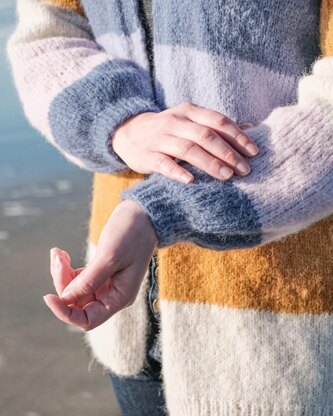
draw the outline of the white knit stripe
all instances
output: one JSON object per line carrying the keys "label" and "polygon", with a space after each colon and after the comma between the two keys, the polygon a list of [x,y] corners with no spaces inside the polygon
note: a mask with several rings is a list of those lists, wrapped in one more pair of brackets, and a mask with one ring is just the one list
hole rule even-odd
{"label": "white knit stripe", "polygon": [[[164,45],[156,44],[154,49],[155,59],[158,63],[156,69],[157,83],[156,87],[158,100],[163,102],[165,94],[165,102],[168,107],[172,107],[184,101],[189,101],[223,113],[234,119],[234,115],[238,115],[238,122],[250,122],[256,124],[263,120],[270,112],[275,107],[289,103],[296,98],[297,77],[276,72],[258,64],[240,60],[237,56],[225,56],[214,55],[188,47],[176,45]],[[226,85],[235,92],[231,95],[225,94],[224,90]],[[193,87],[192,79],[200,79],[200,83]],[[163,87],[162,91],[159,87],[159,81]],[[224,66],[227,71],[222,71]],[[171,68],[169,62],[173,63]]]}
{"label": "white knit stripe", "polygon": [[333,104],[333,57],[328,56],[323,58],[317,59],[313,65],[311,75],[307,75],[301,78],[299,82],[298,91],[298,101],[301,103],[305,103],[310,102],[314,100],[319,99],[325,100]]}
{"label": "white knit stripe", "polygon": [[163,370],[168,407],[171,416],[201,416],[254,415],[267,416],[276,415],[291,416],[332,414],[333,405],[333,316],[329,314],[315,315],[305,314],[301,315],[225,308],[214,305],[185,303],[161,300],[161,330]]}
{"label": "white knit stripe", "polygon": [[[120,376],[128,376],[138,374],[143,368],[145,363],[146,351],[146,343],[148,319],[146,302],[146,298],[148,279],[148,269],[139,292],[139,293],[133,305],[122,310],[98,327],[90,331],[85,333],[85,341],[91,347],[93,357],[104,366],[105,369],[110,369],[116,374]],[[88,242],[87,261],[92,259],[96,250],[96,246]]]}
{"label": "white knit stripe", "polygon": [[[57,37],[92,39],[92,37],[87,19],[76,13],[47,4],[39,0],[17,0],[16,4],[16,8],[18,16],[18,22],[11,40],[13,44],[18,43],[27,43],[42,39]],[[65,19],[68,24],[63,24]]]}
{"label": "white knit stripe", "polygon": [[[332,141],[333,119],[333,101],[314,99],[310,102],[303,102],[295,106],[279,107],[272,111],[261,127],[249,129],[248,133],[254,138],[260,149],[260,156],[251,160],[251,168],[255,176],[250,175],[244,178],[236,177],[232,183],[249,197],[261,221],[264,233],[263,243],[294,233],[331,214],[332,209],[329,190],[333,186],[330,179],[333,162]],[[316,204],[309,202],[316,199]],[[307,206],[304,201],[309,201]],[[263,183],[265,190],[263,193]]]}
{"label": "white knit stripe", "polygon": [[148,63],[145,49],[143,48],[144,42],[142,30],[139,28],[129,36],[122,34],[112,33],[108,33],[104,34],[96,39],[97,43],[101,45],[107,52],[112,52],[113,56],[119,59],[131,59],[143,68],[149,71],[149,67]]}

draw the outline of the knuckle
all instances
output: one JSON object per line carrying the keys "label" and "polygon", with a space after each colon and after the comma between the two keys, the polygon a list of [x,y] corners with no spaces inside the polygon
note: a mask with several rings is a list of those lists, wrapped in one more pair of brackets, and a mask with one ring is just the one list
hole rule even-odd
{"label": "knuckle", "polygon": [[88,294],[93,293],[95,292],[96,288],[93,283],[90,282],[86,280],[83,280],[81,284],[81,289],[84,294]]}
{"label": "knuckle", "polygon": [[169,129],[171,124],[172,125],[175,121],[175,115],[171,113],[167,113],[163,116],[163,120],[162,125],[164,129]]}
{"label": "knuckle", "polygon": [[214,173],[214,174],[219,173],[219,171],[222,166],[222,165],[219,160],[213,157],[212,156],[208,162],[208,168],[209,172]]}
{"label": "knuckle", "polygon": [[247,137],[244,133],[240,132],[241,133],[238,133],[235,139],[236,142],[242,146],[245,146],[249,141]]}
{"label": "knuckle", "polygon": [[178,145],[179,149],[179,156],[182,158],[187,156],[190,152],[196,146],[194,142],[186,140],[181,140]]}
{"label": "knuckle", "polygon": [[208,128],[204,128],[202,129],[201,129],[198,135],[198,139],[200,143],[205,144],[210,143],[215,140],[215,137],[211,130]]}
{"label": "knuckle", "polygon": [[227,116],[223,114],[216,115],[213,121],[213,124],[217,127],[221,127],[225,125],[229,120]]}
{"label": "knuckle", "polygon": [[153,164],[155,169],[158,171],[160,170],[162,165],[167,161],[168,157],[166,155],[160,154],[159,156],[155,157]]}
{"label": "knuckle", "polygon": [[224,154],[223,159],[227,162],[232,165],[236,165],[238,160],[236,156],[232,150],[226,150]]}
{"label": "knuckle", "polygon": [[170,177],[173,178],[177,178],[179,176],[178,171],[179,170],[177,165],[171,165],[168,169],[166,174]]}

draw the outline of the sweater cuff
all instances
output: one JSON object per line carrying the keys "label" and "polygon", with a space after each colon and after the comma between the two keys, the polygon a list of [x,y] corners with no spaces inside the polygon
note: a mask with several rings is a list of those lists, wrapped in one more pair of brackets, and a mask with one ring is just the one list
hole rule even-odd
{"label": "sweater cuff", "polygon": [[182,241],[188,241],[192,240],[191,236],[193,231],[189,225],[187,220],[183,214],[173,205],[171,196],[167,186],[163,186],[164,177],[161,176],[160,181],[150,181],[149,178],[142,181],[132,187],[127,189],[121,193],[121,200],[131,200],[137,203],[149,217],[158,240],[157,248],[161,248],[169,246]]}
{"label": "sweater cuff", "polygon": [[146,112],[160,112],[161,110],[153,100],[136,97],[129,97],[131,98],[121,99],[116,102],[111,104],[104,109],[96,119],[91,128],[92,133],[96,139],[96,152],[104,156],[106,165],[105,171],[108,172],[108,163],[110,168],[109,172],[119,172],[128,169],[130,169],[120,156],[113,149],[111,138],[116,129],[130,117]]}

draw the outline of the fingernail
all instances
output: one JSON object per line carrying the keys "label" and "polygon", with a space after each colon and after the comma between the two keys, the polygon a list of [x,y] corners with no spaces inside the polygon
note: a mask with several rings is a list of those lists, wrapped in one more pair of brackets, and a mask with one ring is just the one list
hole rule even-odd
{"label": "fingernail", "polygon": [[56,272],[59,272],[61,268],[61,263],[60,259],[58,255],[56,255],[55,258],[55,268]]}
{"label": "fingernail", "polygon": [[237,163],[236,167],[239,172],[243,174],[245,174],[249,173],[250,169],[249,165],[241,161]]}
{"label": "fingernail", "polygon": [[71,298],[72,293],[71,289],[65,289],[61,296],[63,300],[64,299],[68,299]]}
{"label": "fingernail", "polygon": [[44,302],[48,305],[48,301],[46,297],[46,295],[44,296],[43,297]]}
{"label": "fingernail", "polygon": [[183,182],[187,184],[188,183],[192,180],[192,176],[187,174],[181,174],[180,179]]}
{"label": "fingernail", "polygon": [[259,152],[259,148],[254,144],[251,143],[249,144],[244,148],[253,156],[254,156]]}
{"label": "fingernail", "polygon": [[54,261],[55,255],[54,249],[52,249],[54,248],[50,249],[50,260],[53,261]]}
{"label": "fingernail", "polygon": [[226,166],[223,166],[220,170],[219,172],[221,176],[225,178],[225,179],[229,179],[233,174],[233,170],[230,168]]}

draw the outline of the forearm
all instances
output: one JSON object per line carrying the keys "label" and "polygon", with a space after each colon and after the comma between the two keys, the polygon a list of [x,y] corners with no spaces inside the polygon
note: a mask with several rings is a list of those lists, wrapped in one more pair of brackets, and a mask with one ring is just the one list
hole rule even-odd
{"label": "forearm", "polygon": [[26,115],[31,124],[36,128],[67,157],[75,163],[89,170],[104,172],[115,172],[127,169],[126,164],[114,152],[109,139],[117,127],[130,116],[147,111],[160,111],[155,102],[148,72],[131,61],[118,59],[105,52],[95,41],[88,22],[77,0],[71,10],[53,6],[57,1],[19,0],[17,6],[19,18],[17,28],[9,40],[7,50],[18,92]]}
{"label": "forearm", "polygon": [[196,168],[185,166],[195,175],[195,184],[183,185],[154,174],[148,180],[122,193],[122,199],[130,199],[136,201],[150,217],[159,241],[159,247],[167,246],[180,241],[189,241],[201,246],[217,250],[248,247],[279,239],[289,234],[294,233],[333,213],[333,100],[328,83],[333,82],[332,72],[333,58],[326,58],[317,62],[313,69],[313,74],[300,81],[299,88],[299,99],[297,104],[276,109],[258,126],[246,131],[260,147],[260,154],[250,161],[251,173],[246,177],[235,177],[229,183],[213,179]]}

